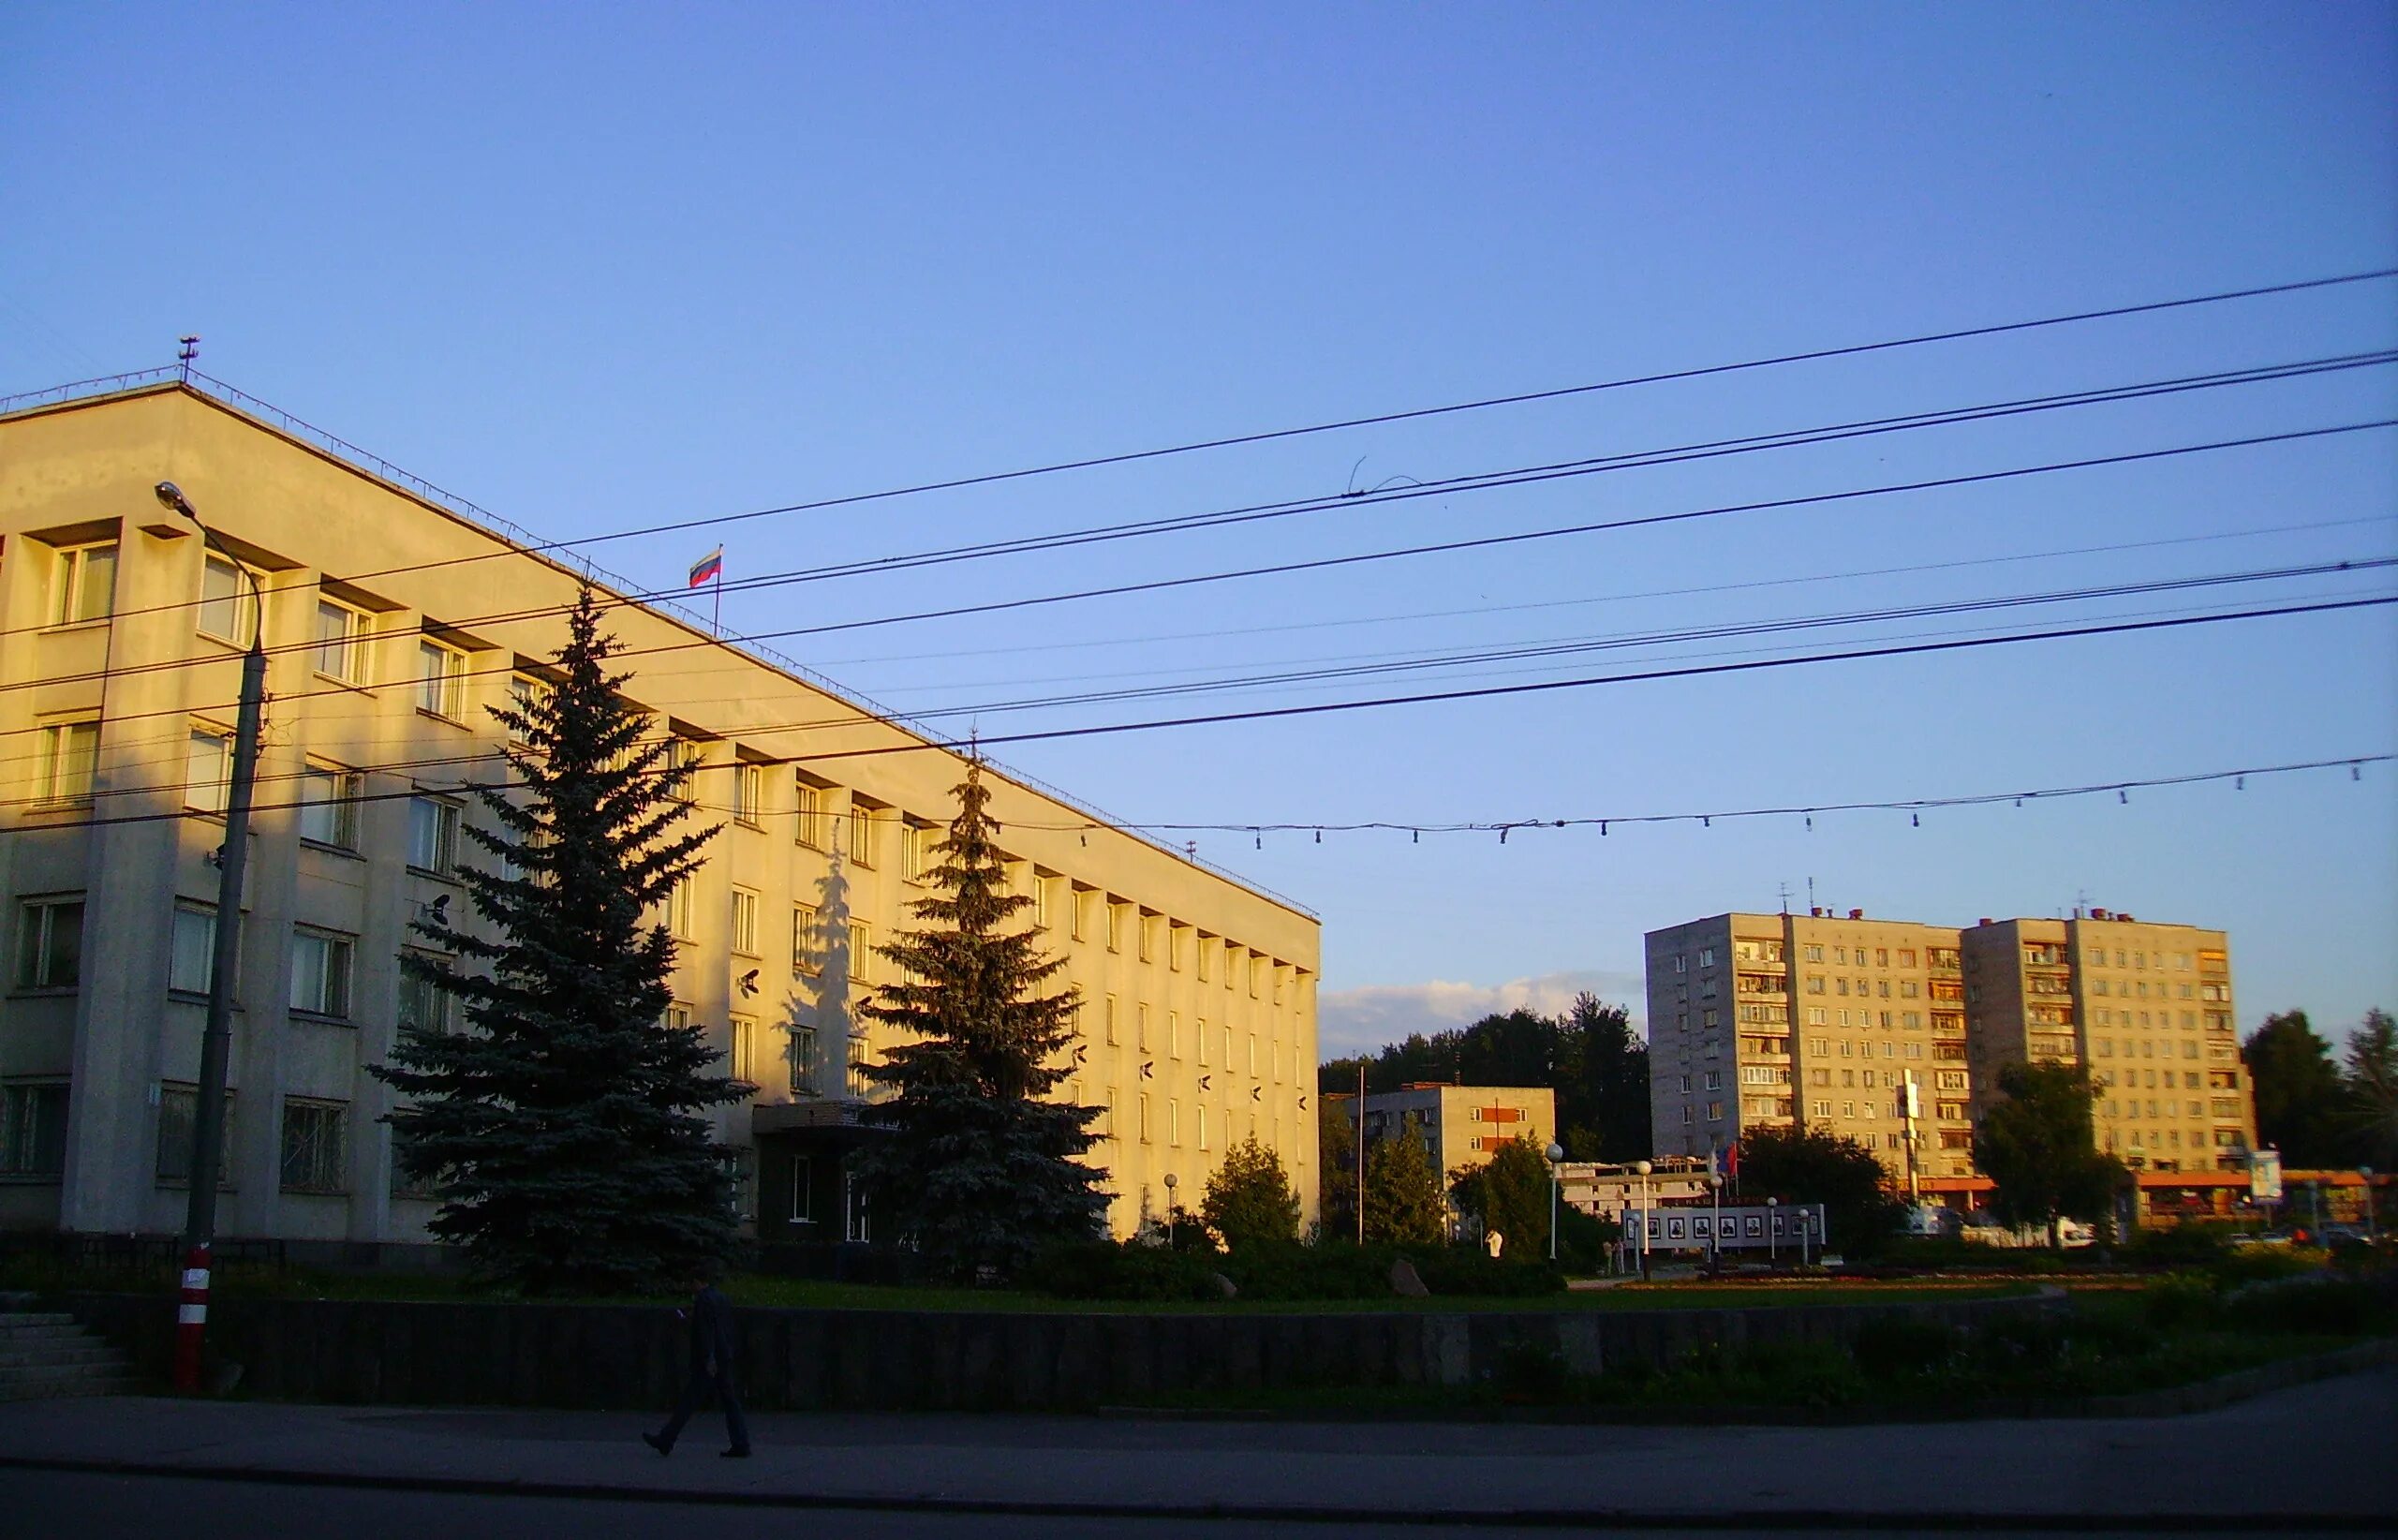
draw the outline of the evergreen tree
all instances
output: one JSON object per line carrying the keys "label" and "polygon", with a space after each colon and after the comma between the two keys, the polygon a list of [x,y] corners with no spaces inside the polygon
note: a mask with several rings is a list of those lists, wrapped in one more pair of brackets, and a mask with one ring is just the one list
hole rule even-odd
{"label": "evergreen tree", "polygon": [[2303,1010],[2272,1014],[2242,1044],[2242,1055],[2250,1071],[2259,1146],[2279,1150],[2285,1169],[2320,1169],[2348,1164],[2346,1094],[2329,1043],[2314,1030]]}
{"label": "evergreen tree", "polygon": [[1302,1207],[1276,1152],[1262,1146],[1251,1136],[1232,1147],[1206,1184],[1200,1217],[1227,1251],[1236,1253],[1297,1240]]}
{"label": "evergreen tree", "polygon": [[1412,1120],[1395,1135],[1369,1143],[1367,1153],[1364,1229],[1366,1241],[1435,1245],[1447,1237],[1448,1212],[1439,1176]]}
{"label": "evergreen tree", "polygon": [[1903,1217],[1903,1206],[1887,1191],[1885,1171],[1874,1156],[1854,1138],[1815,1129],[1763,1127],[1743,1133],[1739,1147],[1739,1178],[1744,1202],[1754,1203],[1771,1195],[1786,1203],[1822,1204],[1826,1211],[1827,1244],[1851,1258],[1868,1257],[1884,1246]]}
{"label": "evergreen tree", "polygon": [[2095,1148],[2092,1104],[2098,1092],[2082,1065],[2016,1063],[2002,1068],[1998,1086],[2005,1098],[1986,1111],[1976,1136],[1976,1162],[1993,1182],[1992,1210],[2006,1225],[2047,1224],[2052,1247],[2060,1243],[2058,1222],[2064,1216],[2093,1222],[2108,1214],[2128,1174],[2120,1161]]}
{"label": "evergreen tree", "polygon": [[606,671],[618,644],[600,630],[598,603],[586,586],[573,609],[554,689],[494,715],[516,744],[505,752],[521,794],[480,788],[477,794],[504,832],[465,829],[498,869],[456,872],[488,933],[452,927],[439,912],[413,925],[447,955],[406,955],[410,973],[462,1001],[466,1027],[454,1034],[403,1025],[388,1063],[369,1070],[410,1103],[389,1114],[403,1169],[436,1185],[443,1200],[430,1231],[466,1249],[476,1266],[531,1292],[644,1290],[674,1284],[696,1263],[726,1255],[733,1243],[732,1169],[703,1112],[747,1095],[747,1088],[709,1073],[720,1057],[697,1030],[663,1026],[675,946],[666,925],[644,920],[693,870],[714,830],[677,832],[688,810],[676,797],[689,772],[663,773],[670,744],[642,742],[649,722],[617,692],[627,676]]}
{"label": "evergreen tree", "polygon": [[2388,1012],[2371,1009],[2349,1039],[2342,1078],[2348,1103],[2346,1125],[2351,1136],[2351,1152],[2384,1172],[2398,1164],[2398,1025]]}
{"label": "evergreen tree", "polygon": [[1085,1128],[1098,1108],[1044,1101],[1070,1073],[1053,1064],[1070,1044],[1078,1000],[1073,989],[1046,997],[1036,992],[1064,963],[1041,955],[1033,933],[1002,928],[1031,899],[1009,893],[978,763],[970,761],[939,865],[926,877],[939,893],[910,906],[926,929],[905,932],[878,952],[898,967],[902,982],[879,986],[862,1014],[910,1034],[864,1073],[896,1094],[865,1109],[865,1120],[890,1135],[857,1157],[879,1214],[889,1216],[938,1274],[971,1281],[988,1267],[1005,1278],[1054,1243],[1091,1237],[1105,1207],[1098,1173],[1075,1162],[1096,1140]]}

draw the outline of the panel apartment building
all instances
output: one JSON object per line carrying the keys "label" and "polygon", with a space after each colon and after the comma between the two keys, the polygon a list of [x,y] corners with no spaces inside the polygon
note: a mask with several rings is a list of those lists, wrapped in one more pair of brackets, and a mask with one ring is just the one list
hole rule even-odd
{"label": "panel apartment building", "polygon": [[1653,1147],[1656,1154],[1704,1156],[1759,1128],[1805,1127],[1854,1137],[1879,1159],[1894,1182],[1934,1193],[1962,1192],[1972,1184],[1970,1083],[1964,995],[1957,929],[1816,911],[1804,915],[1727,912],[1647,934],[1645,940]]}
{"label": "panel apartment building", "polygon": [[[10,970],[0,1004],[0,1227],[173,1235],[182,1224],[240,656],[257,616],[240,561],[262,586],[269,696],[241,939],[222,1234],[313,1241],[421,1242],[434,1205],[398,1177],[390,1154],[389,1090],[365,1072],[387,1056],[401,1020],[454,1028],[454,1006],[403,976],[409,919],[433,906],[471,922],[455,872],[482,855],[461,833],[485,820],[467,787],[504,769],[488,707],[540,685],[580,574],[376,461],[173,380],[0,413],[0,866]],[[903,724],[758,651],[729,644],[660,605],[627,602],[607,611],[633,674],[627,690],[695,766],[699,819],[724,826],[664,915],[680,940],[674,1019],[700,1023],[755,1096],[718,1114],[719,1137],[744,1151],[754,1231],[767,1241],[870,1239],[873,1206],[842,1175],[868,1088],[859,1071],[888,1044],[855,1008],[887,966],[874,947],[906,926],[964,763]],[[1251,1134],[1276,1149],[1314,1211],[1317,920],[1306,911],[1138,837],[1020,777],[986,775],[1015,885],[1084,1000],[1068,1098],[1095,1106],[1117,1233],[1162,1209],[1167,1175],[1195,1194],[1230,1142]],[[178,482],[235,559],[217,554],[153,496],[158,481]]]}
{"label": "panel apartment building", "polygon": [[1658,1154],[1705,1155],[1756,1127],[1807,1126],[1858,1138],[1899,1182],[1907,1177],[1907,1082],[1916,1083],[1915,1174],[1925,1193],[1954,1198],[1987,1187],[1972,1162],[1973,1123],[1996,1097],[2004,1066],[2027,1060],[2088,1064],[2102,1093],[2095,1107],[2095,1139],[2136,1170],[2144,1200],[2221,1208],[2228,1192],[2181,1192],[2177,1186],[2220,1187],[2245,1165],[2255,1136],[2254,1102],[2236,1040],[2226,933],[2143,922],[2100,909],[2068,920],[1988,920],[1961,929],[1816,911],[1804,915],[1725,913],[1650,933],[1646,939],[1653,1142]]}
{"label": "panel apartment building", "polygon": [[[2141,921],[2095,908],[2072,919],[1987,920],[1962,935],[1976,1114],[1997,1092],[2003,1066],[2027,1060],[2085,1064],[2102,1091],[2094,1109],[2095,1137],[2139,1172],[2159,1174],[2244,1171],[2256,1133],[2252,1088],[2239,1052],[2226,932]],[[2143,1176],[2143,1188],[2161,1185]]]}

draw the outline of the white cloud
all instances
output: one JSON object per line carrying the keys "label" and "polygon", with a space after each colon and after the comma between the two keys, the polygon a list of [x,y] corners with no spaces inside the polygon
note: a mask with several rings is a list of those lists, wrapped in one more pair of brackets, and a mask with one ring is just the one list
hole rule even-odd
{"label": "white cloud", "polygon": [[1428,1034],[1523,1007],[1549,1016],[1565,1013],[1577,994],[1586,990],[1606,1002],[1626,1005],[1636,1031],[1643,1028],[1645,984],[1638,974],[1605,970],[1570,970],[1515,980],[1494,985],[1436,980],[1415,984],[1367,985],[1323,993],[1319,999],[1319,1054],[1324,1059],[1375,1049],[1416,1032]]}

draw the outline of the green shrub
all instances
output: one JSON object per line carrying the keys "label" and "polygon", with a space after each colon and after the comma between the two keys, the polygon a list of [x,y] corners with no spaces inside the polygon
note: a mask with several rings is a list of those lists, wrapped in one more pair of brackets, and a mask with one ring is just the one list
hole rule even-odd
{"label": "green shrub", "polygon": [[2223,1300],[2223,1314],[2228,1323],[2244,1330],[2278,1333],[2348,1335],[2389,1330],[2398,1324],[2398,1312],[2385,1281],[2318,1273],[2251,1283],[2231,1291]]}
{"label": "green shrub", "polygon": [[2252,1246],[2228,1248],[2211,1265],[2211,1272],[2223,1283],[2233,1285],[2295,1277],[2315,1271],[2328,1260],[2324,1251],[2311,1248]]}
{"label": "green shrub", "polygon": [[2214,1265],[2228,1251],[2228,1227],[2218,1223],[2186,1222],[2169,1228],[2142,1230],[2123,1251],[2130,1259],[2140,1263],[2171,1266]]}
{"label": "green shrub", "polygon": [[[1562,1292],[1566,1286],[1563,1274],[1550,1266],[1495,1261],[1474,1247],[1457,1247],[1413,1250],[1408,1253],[1425,1285],[1433,1295],[1464,1297],[1530,1297]],[[1383,1270],[1386,1289],[1388,1265]]]}
{"label": "green shrub", "polygon": [[1056,1247],[1035,1259],[1019,1281],[1033,1292],[1066,1299],[1157,1301],[1203,1300],[1223,1297],[1212,1276],[1216,1270],[1212,1255],[1188,1252],[1135,1242],[1093,1241]]}
{"label": "green shrub", "polygon": [[2212,1322],[2219,1312],[2219,1293],[2211,1276],[2198,1273],[2171,1273],[2142,1291],[2139,1296],[2142,1317],[2151,1327],[2163,1330],[2175,1330]]}

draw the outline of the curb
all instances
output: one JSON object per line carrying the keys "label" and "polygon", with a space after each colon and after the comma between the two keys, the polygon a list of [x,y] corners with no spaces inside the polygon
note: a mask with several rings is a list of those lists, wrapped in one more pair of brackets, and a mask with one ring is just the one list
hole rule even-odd
{"label": "curb", "polygon": [[[2106,1515],[2048,1512],[1860,1512],[1819,1509],[1729,1509],[1704,1513],[1613,1508],[1558,1509],[1384,1510],[1274,1504],[1089,1503],[662,1489],[640,1487],[470,1478],[361,1475],[299,1471],[195,1468],[146,1461],[50,1459],[0,1456],[0,1468],[313,1488],[740,1508],[1129,1520],[1198,1520],[1322,1525],[1567,1530],[1621,1528],[1690,1532],[1744,1529],[1894,1533],[2089,1533],[2094,1529],[2168,1533],[2254,1532],[2263,1516],[2211,1513]],[[2271,1515],[2277,1531],[2387,1533],[2388,1515],[2381,1513],[2284,1513]]]}

